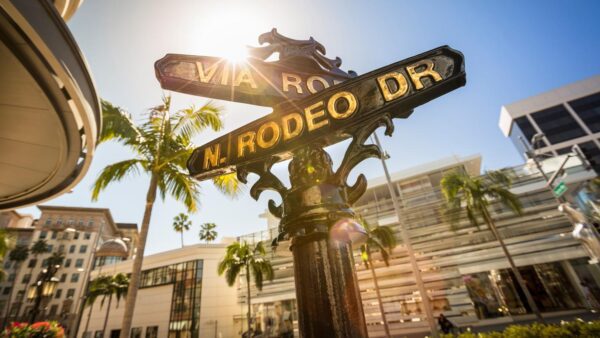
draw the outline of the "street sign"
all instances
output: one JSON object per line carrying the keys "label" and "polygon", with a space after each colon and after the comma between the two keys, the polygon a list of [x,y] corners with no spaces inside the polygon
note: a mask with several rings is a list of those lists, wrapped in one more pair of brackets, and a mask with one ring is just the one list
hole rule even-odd
{"label": "street sign", "polygon": [[406,118],[414,108],[464,85],[466,80],[463,57],[461,53],[445,46],[435,49],[373,71],[328,88],[301,100],[277,106],[271,114],[267,115],[195,149],[187,164],[190,174],[200,180],[236,171],[237,166],[268,160],[280,161],[290,158],[293,151],[310,143],[316,143],[324,147],[341,141],[349,137],[363,125],[387,113],[393,118]]}
{"label": "street sign", "polygon": [[[323,90],[353,77],[354,73],[340,70],[341,58],[329,59],[324,56],[325,48],[312,38],[308,40],[293,40],[278,34],[274,28],[272,31],[261,35],[259,39],[260,44],[269,43],[266,47],[248,47],[250,56],[245,62],[235,63],[219,57],[170,54],[155,62],[155,72],[162,88],[184,93],[211,98],[272,107],[285,102],[291,102]],[[279,60],[275,62],[265,61],[274,53],[279,53]]]}
{"label": "street sign", "polygon": [[553,188],[553,192],[554,194],[557,198],[561,196],[567,191],[567,187],[563,180],[558,185]]}

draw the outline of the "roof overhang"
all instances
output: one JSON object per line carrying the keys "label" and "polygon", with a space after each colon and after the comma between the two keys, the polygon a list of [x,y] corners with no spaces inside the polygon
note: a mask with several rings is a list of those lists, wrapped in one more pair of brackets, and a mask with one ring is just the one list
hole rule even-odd
{"label": "roof overhang", "polygon": [[90,166],[101,125],[100,103],[86,62],[63,19],[49,0],[0,0],[0,211],[40,203],[69,191],[82,179]]}

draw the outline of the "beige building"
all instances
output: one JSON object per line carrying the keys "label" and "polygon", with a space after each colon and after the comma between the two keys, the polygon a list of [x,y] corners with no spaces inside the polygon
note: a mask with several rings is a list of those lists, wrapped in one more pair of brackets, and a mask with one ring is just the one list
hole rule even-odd
{"label": "beige building", "polygon": [[0,0],[0,210],[6,210],[40,203],[71,190],[85,175],[92,161],[101,125],[100,104],[88,66],[65,22],[75,11],[83,0]]}
{"label": "beige building", "polygon": [[[396,217],[385,178],[370,179],[368,189],[354,207],[371,225],[389,225],[396,234],[398,245],[391,256],[389,267],[375,254],[375,265],[386,317],[393,336],[422,335],[427,332],[425,313],[407,254],[403,247],[400,232],[401,225],[407,229],[436,316],[443,313],[458,325],[480,327],[491,325],[505,325],[526,317],[530,310],[497,242],[486,226],[474,227],[465,219],[454,228],[443,217],[443,200],[439,185],[443,174],[452,170],[462,170],[472,175],[481,175],[481,158],[477,156],[447,158],[392,174],[393,186],[400,197],[401,218]],[[578,240],[572,237],[573,226],[566,217],[557,210],[557,203],[536,168],[525,165],[511,168],[516,177],[512,191],[518,195],[524,206],[524,216],[517,216],[496,203],[492,203],[492,212],[498,228],[515,260],[535,299],[537,305],[547,316],[562,316],[585,311],[586,303],[582,282],[600,299],[600,269],[597,264],[589,264],[589,258]],[[266,282],[262,290],[252,289],[252,304],[256,320],[262,331],[282,335],[287,328],[279,323],[290,320],[298,337],[293,261],[284,248],[268,253],[274,267],[275,277],[272,282]],[[354,258],[370,338],[385,336],[371,272],[363,267],[358,250]],[[584,169],[575,158],[567,164],[564,181],[569,189],[567,194],[570,199],[581,183],[595,177],[594,173]],[[265,241],[268,245],[277,234],[277,220],[267,215],[269,230],[239,237],[249,242]],[[564,158],[558,157],[543,162],[545,172],[552,174]],[[238,285],[238,303],[246,303],[246,287]],[[243,316],[238,314],[235,325],[243,325]]]}
{"label": "beige building", "polygon": [[47,264],[47,259],[52,253],[61,252],[66,256],[63,263],[55,275],[59,280],[57,288],[52,296],[44,299],[41,311],[38,317],[50,320],[57,320],[67,329],[67,333],[74,334],[73,329],[76,325],[93,260],[96,248],[108,240],[118,238],[123,240],[128,247],[128,258],[135,254],[129,249],[138,241],[136,225],[115,223],[109,209],[48,206],[37,206],[41,211],[40,219],[32,224],[30,244],[42,239],[46,241],[49,253],[35,257],[31,255],[14,273],[12,288],[14,288],[10,302],[10,309],[9,320],[27,320],[32,307],[32,301],[26,299],[27,290],[36,280]]}
{"label": "beige building", "polygon": [[[140,287],[137,298],[132,327],[132,338],[198,338],[226,338],[240,336],[233,324],[233,315],[241,311],[237,302],[236,289],[228,287],[223,276],[217,276],[217,264],[224,256],[226,244],[197,244],[144,257]],[[90,338],[101,337],[105,317],[108,311],[108,319],[105,337],[118,337],[124,310],[123,302],[118,307],[114,300],[110,310],[106,305],[101,308],[99,299],[93,306],[85,308],[81,322],[78,337]],[[132,260],[109,264],[97,268],[92,273],[92,279],[103,274],[130,273],[132,268]]]}

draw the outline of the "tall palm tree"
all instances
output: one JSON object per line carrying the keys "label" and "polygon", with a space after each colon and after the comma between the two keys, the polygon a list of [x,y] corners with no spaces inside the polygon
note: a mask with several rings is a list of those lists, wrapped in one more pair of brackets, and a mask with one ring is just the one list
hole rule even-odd
{"label": "tall palm tree", "polygon": [[367,238],[365,243],[360,247],[361,253],[361,258],[366,267],[370,269],[372,276],[380,310],[382,317],[385,331],[388,338],[391,336],[387,319],[385,314],[375,269],[372,260],[372,251],[377,250],[380,254],[387,267],[389,264],[389,258],[390,254],[396,246],[396,239],[393,230],[388,226],[372,226],[365,220],[361,217],[361,222],[366,232]]}
{"label": "tall palm tree", "polygon": [[114,295],[117,301],[117,308],[121,298],[126,295],[129,285],[129,279],[126,274],[120,273],[116,274],[116,275],[109,277],[107,285],[105,285],[104,290],[104,296],[101,302],[101,308],[103,304],[106,297],[108,297],[107,311],[105,317],[102,331],[104,336],[106,332],[111,304]]}
{"label": "tall palm tree", "polygon": [[[29,248],[29,252],[33,257],[37,265],[37,260],[39,256],[49,253],[49,247],[47,241],[44,239],[39,239]],[[30,265],[29,280],[24,290],[28,290],[30,285],[33,280],[33,272],[36,264]],[[24,302],[26,295],[24,291],[19,302],[19,306],[16,312],[16,316],[18,317],[20,310],[21,306]],[[22,315],[25,316],[25,313]]]}
{"label": "tall palm tree", "polygon": [[229,286],[233,286],[239,274],[243,271],[245,272],[247,291],[247,317],[248,331],[252,332],[251,323],[251,299],[250,276],[253,275],[255,284],[258,290],[262,290],[264,279],[273,280],[273,271],[271,263],[265,259],[266,253],[262,241],[253,246],[245,242],[234,242],[228,246],[225,256],[218,266],[218,274],[221,275],[225,274],[226,281]]}
{"label": "tall palm tree", "polygon": [[522,206],[517,196],[510,192],[511,178],[505,171],[488,171],[485,176],[472,177],[463,171],[453,171],[444,175],[441,181],[442,193],[447,203],[448,212],[455,224],[463,211],[472,225],[479,227],[479,218],[483,219],[499,243],[509,263],[511,269],[520,287],[525,295],[527,303],[536,316],[538,321],[544,322],[543,318],[513,259],[496,227],[488,208],[491,202],[496,201],[518,215],[522,215]]}
{"label": "tall palm tree", "polygon": [[[8,256],[9,260],[14,263],[14,268],[18,276],[23,260],[24,261],[28,259],[29,253],[29,248],[25,245],[16,245],[10,252]],[[6,321],[10,315],[12,302],[11,301],[12,297],[15,287],[12,287],[9,294],[8,299],[8,303],[5,314],[2,324],[1,329],[6,325]]]}
{"label": "tall palm tree", "polygon": [[201,225],[200,235],[199,233],[200,240],[204,240],[207,244],[212,241],[214,241],[217,237],[218,233],[213,229],[217,228],[215,223],[206,223]]}
{"label": "tall palm tree", "polygon": [[[134,156],[129,159],[106,166],[98,176],[93,186],[92,200],[97,200],[100,193],[111,183],[120,181],[131,174],[145,173],[150,177],[146,198],[143,218],[126,301],[121,333],[121,338],[128,338],[131,326],[140,278],[142,264],[152,211],[158,191],[163,201],[167,194],[177,200],[183,202],[189,212],[195,212],[198,206],[199,190],[199,183],[187,174],[186,161],[193,151],[192,138],[208,128],[217,131],[222,128],[220,109],[209,102],[199,108],[191,107],[170,114],[171,97],[165,96],[161,105],[151,108],[147,118],[139,125],[134,124],[130,116],[117,107],[106,101],[102,101],[103,126],[98,142],[114,140],[126,146]],[[212,179],[217,188],[226,193],[234,194],[239,187],[235,175],[226,175]]]}
{"label": "tall palm tree", "polygon": [[[0,261],[4,261],[3,260],[6,254],[11,248],[12,245],[10,236],[9,235],[6,231],[5,229],[0,229]],[[2,268],[2,266],[0,266],[0,280],[1,282],[4,276],[4,272]]]}
{"label": "tall palm tree", "polygon": [[106,294],[107,286],[109,285],[112,278],[110,275],[101,275],[90,281],[87,294],[86,301],[85,305],[90,308],[88,314],[85,327],[83,333],[87,332],[88,330],[92,312],[93,310],[93,306],[98,298]]}
{"label": "tall palm tree", "polygon": [[174,217],[173,224],[173,229],[181,234],[181,244],[182,248],[184,247],[183,234],[184,231],[188,231],[190,228],[192,224],[187,215],[187,214],[183,213],[179,213],[178,215]]}

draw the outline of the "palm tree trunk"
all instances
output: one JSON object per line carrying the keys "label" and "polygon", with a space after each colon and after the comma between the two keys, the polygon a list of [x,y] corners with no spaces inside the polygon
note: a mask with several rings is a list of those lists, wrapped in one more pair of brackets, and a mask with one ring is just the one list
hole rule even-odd
{"label": "palm tree trunk", "polygon": [[157,184],[158,178],[156,173],[152,173],[151,179],[147,193],[145,209],[137,246],[136,256],[134,260],[133,267],[129,284],[121,330],[120,338],[129,338],[137,294],[140,278],[143,259],[145,246],[147,238],[152,211],[156,196]]}
{"label": "palm tree trunk", "polygon": [[90,307],[87,318],[85,327],[83,332],[82,335],[86,333],[85,332],[89,331],[88,330],[90,321],[93,308],[93,303],[88,307]]}
{"label": "palm tree trunk", "polygon": [[247,298],[247,316],[248,328],[248,332],[250,332],[251,328],[251,298],[250,277],[250,273],[249,268],[250,267],[246,266],[246,270]]}
{"label": "palm tree trunk", "polygon": [[181,245],[183,249],[184,245],[183,232],[183,229],[180,233],[181,235]]}
{"label": "palm tree trunk", "polygon": [[531,309],[534,313],[537,319],[540,323],[545,324],[545,321],[542,316],[533,298],[513,260],[512,256],[509,252],[494,223],[487,209],[483,209],[483,215],[485,219],[488,226],[498,241],[508,261],[512,271],[516,279],[518,284],[522,290],[525,295],[527,303]]}
{"label": "palm tree trunk", "polygon": [[[106,335],[106,331],[110,310],[112,299],[112,295],[113,294],[109,295],[109,301],[108,299],[107,309],[104,321],[102,332],[104,338]],[[110,337],[110,336],[111,335],[107,336]]]}
{"label": "palm tree trunk", "polygon": [[387,338],[391,338],[390,329],[389,331],[389,326],[384,309],[381,296],[377,278],[376,275],[373,263],[371,257],[370,250],[368,250],[367,253],[368,257],[368,261],[370,269],[374,283],[374,285],[382,318],[386,335]]}

